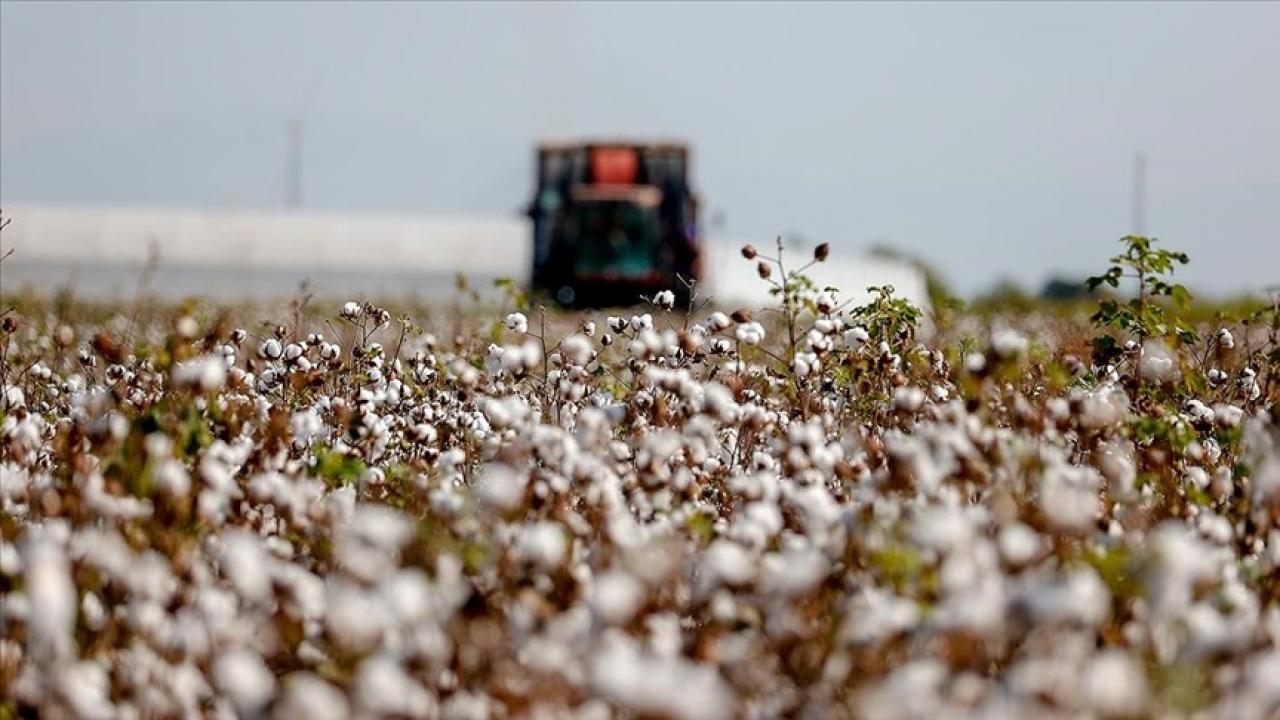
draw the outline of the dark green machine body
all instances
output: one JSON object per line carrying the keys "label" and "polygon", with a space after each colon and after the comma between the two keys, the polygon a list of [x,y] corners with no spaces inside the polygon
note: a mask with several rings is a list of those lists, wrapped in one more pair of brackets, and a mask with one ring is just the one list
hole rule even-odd
{"label": "dark green machine body", "polygon": [[538,147],[537,188],[528,212],[533,224],[532,290],[547,294],[563,305],[583,307],[630,305],[661,290],[673,290],[681,299],[688,296],[687,282],[699,278],[698,204],[689,182],[689,153],[684,145],[613,142]]}

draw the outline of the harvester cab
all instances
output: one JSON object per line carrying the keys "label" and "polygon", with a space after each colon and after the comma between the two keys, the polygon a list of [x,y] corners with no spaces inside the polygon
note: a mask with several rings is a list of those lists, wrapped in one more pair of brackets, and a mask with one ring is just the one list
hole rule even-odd
{"label": "harvester cab", "polygon": [[537,149],[537,188],[528,212],[533,224],[532,290],[544,292],[565,306],[592,307],[635,304],[641,296],[671,289],[681,299],[688,298],[688,283],[699,278],[698,201],[689,183],[689,152],[685,145],[665,143],[597,142],[562,145],[543,144]]}

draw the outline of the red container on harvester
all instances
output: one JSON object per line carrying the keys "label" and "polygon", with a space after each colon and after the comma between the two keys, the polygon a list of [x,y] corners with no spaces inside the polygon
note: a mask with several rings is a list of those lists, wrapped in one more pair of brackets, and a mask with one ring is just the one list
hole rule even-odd
{"label": "red container on harvester", "polygon": [[591,166],[593,179],[596,184],[607,185],[628,185],[635,184],[637,179],[638,163],[637,153],[633,148],[623,147],[599,146],[591,149]]}

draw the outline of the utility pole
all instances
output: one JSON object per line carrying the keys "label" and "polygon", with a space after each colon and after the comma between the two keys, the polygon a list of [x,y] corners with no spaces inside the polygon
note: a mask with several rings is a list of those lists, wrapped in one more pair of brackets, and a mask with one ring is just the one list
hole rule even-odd
{"label": "utility pole", "polygon": [[302,157],[303,123],[301,118],[295,118],[288,123],[287,132],[286,165],[286,207],[292,210],[299,208],[302,203]]}
{"label": "utility pole", "polygon": [[1132,224],[1131,232],[1135,235],[1143,235],[1145,231],[1146,209],[1146,158],[1144,152],[1138,151],[1134,157],[1133,169]]}

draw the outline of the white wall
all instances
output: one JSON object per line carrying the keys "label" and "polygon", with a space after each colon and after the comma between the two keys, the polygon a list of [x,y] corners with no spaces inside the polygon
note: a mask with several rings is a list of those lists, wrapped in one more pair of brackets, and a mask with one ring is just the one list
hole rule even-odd
{"label": "white wall", "polygon": [[[455,273],[465,274],[477,288],[488,288],[495,277],[527,278],[530,254],[530,229],[524,217],[380,216],[309,212],[292,213],[230,210],[177,210],[110,207],[73,207],[21,204],[2,208],[14,222],[0,234],[0,245],[16,251],[0,268],[0,292],[18,292],[24,285],[48,292],[74,279],[77,294],[95,298],[132,297],[141,268],[154,245],[160,259],[148,289],[165,296],[207,295],[221,299],[269,299],[289,296],[305,278],[320,296],[445,298],[452,293]],[[839,286],[847,299],[864,296],[867,285],[893,284],[901,296],[920,304],[926,302],[923,277],[914,269],[899,263],[846,257],[837,252],[809,273],[819,285]],[[704,291],[722,304],[763,305],[769,301],[766,284],[757,278],[754,264],[739,256],[740,243],[709,242]]]}

